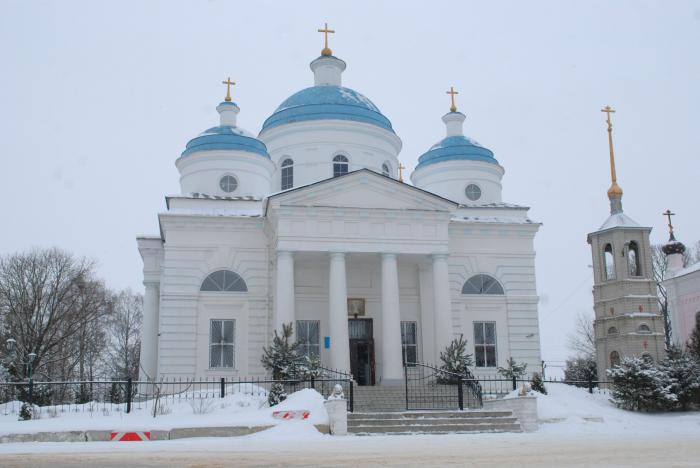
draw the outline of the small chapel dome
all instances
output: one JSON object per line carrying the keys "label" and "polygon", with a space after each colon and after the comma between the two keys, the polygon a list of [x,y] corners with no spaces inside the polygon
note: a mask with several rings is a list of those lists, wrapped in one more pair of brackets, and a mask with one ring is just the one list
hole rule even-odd
{"label": "small chapel dome", "polygon": [[181,192],[186,195],[194,193],[230,197],[250,197],[261,198],[270,193],[274,165],[268,153],[266,145],[244,129],[237,126],[236,119],[240,110],[227,93],[227,99],[216,107],[220,115],[220,122],[218,126],[210,128],[188,142],[185,149],[176,161],[176,166],[180,172]]}
{"label": "small chapel dome", "polygon": [[427,165],[447,161],[463,160],[480,161],[489,163],[498,164],[492,151],[484,147],[474,140],[462,134],[462,124],[467,116],[459,112],[451,112],[442,117],[447,126],[447,136],[435,144],[425,153],[419,157],[419,163],[416,168],[417,169]]}
{"label": "small chapel dome", "polygon": [[200,151],[217,150],[235,150],[255,153],[270,159],[266,146],[251,133],[237,126],[236,125],[236,116],[240,112],[240,108],[234,103],[229,101],[223,101],[216,108],[220,115],[220,125],[206,130],[199,135],[188,142],[181,156],[185,156],[192,153]]}

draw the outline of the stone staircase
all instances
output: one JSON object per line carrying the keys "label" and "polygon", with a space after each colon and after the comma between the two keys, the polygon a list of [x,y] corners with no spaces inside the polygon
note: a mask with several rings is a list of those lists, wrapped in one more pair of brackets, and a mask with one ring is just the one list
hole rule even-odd
{"label": "stone staircase", "polygon": [[509,411],[406,411],[402,412],[348,413],[348,432],[360,435],[395,434],[436,434],[459,433],[502,432],[521,432],[521,427],[516,417]]}
{"label": "stone staircase", "polygon": [[517,418],[509,411],[488,411],[478,410],[456,411],[406,411],[406,395],[404,386],[355,386],[354,391],[354,412],[348,414],[348,432],[361,435],[384,434],[403,434],[426,433],[436,434],[449,433],[503,432],[521,432],[521,427]]}

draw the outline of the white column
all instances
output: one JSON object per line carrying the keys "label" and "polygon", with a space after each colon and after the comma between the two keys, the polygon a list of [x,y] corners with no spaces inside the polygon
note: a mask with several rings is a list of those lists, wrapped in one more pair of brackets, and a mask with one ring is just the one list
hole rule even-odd
{"label": "white column", "polygon": [[140,357],[139,380],[144,381],[157,379],[158,324],[159,306],[159,283],[153,282],[144,282],[145,288],[141,334],[142,337],[140,351]]}
{"label": "white column", "polygon": [[345,253],[331,253],[330,258],[329,281],[329,320],[330,342],[330,360],[332,368],[345,372],[350,372],[349,340],[347,306],[347,291],[346,278]]}
{"label": "white column", "polygon": [[294,331],[295,311],[294,268],[294,260],[293,253],[288,251],[277,251],[277,258],[275,310],[275,329],[280,335],[282,332],[282,325],[292,323]]}
{"label": "white column", "polygon": [[399,293],[397,262],[397,254],[383,253],[382,258],[381,280],[382,290],[382,342],[381,346],[382,352],[382,384],[403,383],[403,373],[401,341]]}
{"label": "white column", "polygon": [[447,255],[443,254],[435,254],[432,256],[433,264],[433,286],[434,308],[435,341],[436,349],[436,358],[449,344],[453,338],[453,330],[449,281],[447,259]]}

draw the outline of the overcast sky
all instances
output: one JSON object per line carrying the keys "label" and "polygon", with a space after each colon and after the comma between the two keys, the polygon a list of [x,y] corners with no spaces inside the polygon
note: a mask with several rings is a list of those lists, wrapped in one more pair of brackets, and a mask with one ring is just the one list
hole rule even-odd
{"label": "overcast sky", "polygon": [[36,246],[56,246],[97,259],[100,273],[110,287],[142,290],[141,262],[134,242],[137,235],[158,233],[157,213],[164,210],[164,195],[180,191],[174,162],[190,138],[218,122],[215,107],[226,92],[220,82],[230,75],[238,84],[232,92],[241,109],[239,124],[255,133],[278,105],[295,91],[314,84],[308,63],[319,55],[323,36],[315,31],[326,21],[338,32],[330,39],[333,52],[348,63],[343,84],[368,95],[390,120],[404,144],[400,159],[411,171],[418,157],[445,134],[441,118],[450,105],[445,91],[452,85],[459,91],[458,108],[467,115],[465,133],[492,150],[506,171],[503,181],[503,201],[529,205],[532,220],[544,223],[536,239],[543,358],[563,361],[569,354],[565,339],[579,310],[592,313],[590,253],[585,234],[597,229],[608,216],[608,150],[602,105],[613,105],[617,165],[625,212],[641,224],[653,227],[652,242],[664,242],[668,236],[661,212],[674,209],[677,236],[689,245],[700,238],[698,208],[700,177],[700,2],[681,1],[421,2],[332,2],[190,1],[41,2],[0,0],[0,255]]}

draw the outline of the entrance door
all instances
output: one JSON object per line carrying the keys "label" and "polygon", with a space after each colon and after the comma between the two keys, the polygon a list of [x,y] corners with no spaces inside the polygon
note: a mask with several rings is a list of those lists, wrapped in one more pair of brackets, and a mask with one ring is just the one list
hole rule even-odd
{"label": "entrance door", "polygon": [[375,385],[375,361],[374,357],[373,324],[372,319],[350,319],[348,324],[349,330],[350,360],[351,372],[359,385]]}

